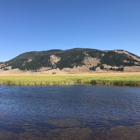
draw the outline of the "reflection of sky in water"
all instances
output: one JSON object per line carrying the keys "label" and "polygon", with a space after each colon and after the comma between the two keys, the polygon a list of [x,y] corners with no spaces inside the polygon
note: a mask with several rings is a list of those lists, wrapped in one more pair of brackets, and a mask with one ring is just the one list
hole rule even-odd
{"label": "reflection of sky in water", "polygon": [[39,126],[47,129],[52,127],[56,127],[56,125],[50,123],[52,120],[58,123],[59,119],[64,123],[66,119],[71,119],[79,122],[81,127],[87,126],[96,128],[101,127],[108,128],[109,126],[126,125],[132,125],[139,124],[140,120],[140,88],[132,87],[95,86],[41,86],[43,87],[37,86],[0,86],[0,124],[5,130],[7,126],[13,127],[16,125],[31,124],[25,127],[33,126],[35,127]]}

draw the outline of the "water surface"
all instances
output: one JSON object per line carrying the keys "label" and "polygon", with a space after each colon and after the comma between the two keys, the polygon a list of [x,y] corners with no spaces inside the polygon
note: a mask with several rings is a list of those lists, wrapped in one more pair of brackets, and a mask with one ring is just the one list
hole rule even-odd
{"label": "water surface", "polygon": [[[0,138],[11,139],[11,137],[14,139],[96,139],[94,138],[102,139],[103,137],[107,139],[111,139],[114,137],[120,137],[123,139],[127,139],[131,137],[135,133],[136,140],[140,135],[140,87],[126,87],[104,86],[95,86],[81,85],[79,86],[0,86]],[[125,138],[123,133],[121,137],[122,129],[125,134]],[[130,136],[130,132],[133,133]]]}

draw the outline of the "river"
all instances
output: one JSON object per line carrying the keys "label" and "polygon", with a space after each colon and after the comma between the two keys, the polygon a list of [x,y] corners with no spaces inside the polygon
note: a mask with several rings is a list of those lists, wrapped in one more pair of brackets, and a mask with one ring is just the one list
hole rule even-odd
{"label": "river", "polygon": [[28,139],[39,140],[37,139],[48,140],[57,140],[61,139],[72,140],[76,139],[77,140],[104,139],[108,140],[113,139],[136,139],[140,138],[140,87],[128,87],[106,86],[77,85],[73,86],[5,86],[1,85],[0,88],[0,139],[13,140],[22,139],[20,140]]}

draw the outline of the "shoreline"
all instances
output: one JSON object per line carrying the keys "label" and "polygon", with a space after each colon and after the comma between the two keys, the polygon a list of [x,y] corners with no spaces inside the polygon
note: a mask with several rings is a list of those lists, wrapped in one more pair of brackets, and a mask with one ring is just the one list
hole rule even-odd
{"label": "shoreline", "polygon": [[107,72],[109,73],[92,73],[74,74],[47,74],[49,75],[43,74],[9,74],[3,75],[5,74],[0,74],[0,85],[22,86],[52,86],[59,85],[57,86],[70,85],[105,85],[110,86],[108,85],[121,86],[135,86],[140,87],[140,72],[132,72],[128,73],[124,72],[120,73],[111,73]]}

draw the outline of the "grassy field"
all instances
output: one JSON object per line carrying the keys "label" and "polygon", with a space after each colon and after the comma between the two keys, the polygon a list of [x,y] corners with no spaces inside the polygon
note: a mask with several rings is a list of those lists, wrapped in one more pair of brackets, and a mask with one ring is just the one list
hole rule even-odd
{"label": "grassy field", "polygon": [[108,85],[127,86],[140,86],[140,73],[138,72],[136,73],[102,73],[84,74],[75,74],[55,75],[8,75],[10,76],[2,75],[0,77],[0,84],[3,85],[34,85],[32,86],[39,85],[67,85],[86,84],[91,84],[95,85],[96,84],[104,85]]}

